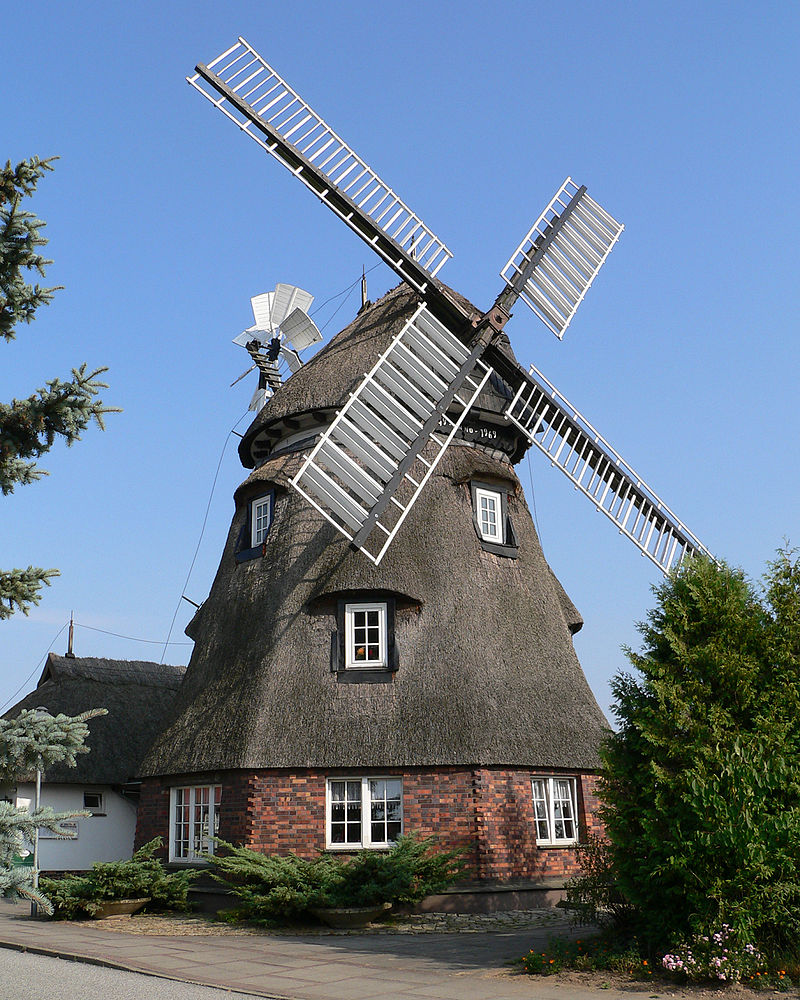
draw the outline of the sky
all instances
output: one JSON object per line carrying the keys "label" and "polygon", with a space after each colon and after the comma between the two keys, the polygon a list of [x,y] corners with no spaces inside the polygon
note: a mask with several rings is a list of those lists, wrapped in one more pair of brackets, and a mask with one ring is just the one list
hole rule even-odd
{"label": "sky", "polygon": [[[247,429],[254,375],[231,387],[250,361],[230,340],[252,323],[249,299],[283,281],[305,288],[317,298],[311,312],[327,339],[352,319],[360,303],[358,283],[365,268],[373,301],[398,282],[394,274],[309,192],[185,83],[186,76],[244,36],[412,207],[456,255],[438,275],[485,310],[503,287],[498,273],[567,174],[627,227],[561,343],[520,303],[507,329],[519,361],[537,365],[714,554],[758,579],[783,540],[800,545],[797,234],[800,6],[793,2],[536,2],[270,3],[168,0],[130,4],[31,0],[5,13],[0,116],[0,156],[15,163],[34,154],[61,157],[28,206],[47,222],[49,282],[65,288],[12,343],[1,347],[0,400],[22,397],[81,363],[108,367],[106,402],[123,410],[69,449],[59,444],[40,462],[50,476],[1,500],[0,565],[58,567],[61,572],[32,611],[0,623],[0,703],[9,705],[35,686],[48,649],[65,653],[69,615],[74,614],[76,655],[189,662],[186,623],[211,588],[233,512],[232,492],[244,477],[233,432]],[[537,451],[518,467],[548,561],[586,620],[575,647],[600,706],[609,712],[611,677],[628,666],[622,647],[635,647],[661,573]]]}

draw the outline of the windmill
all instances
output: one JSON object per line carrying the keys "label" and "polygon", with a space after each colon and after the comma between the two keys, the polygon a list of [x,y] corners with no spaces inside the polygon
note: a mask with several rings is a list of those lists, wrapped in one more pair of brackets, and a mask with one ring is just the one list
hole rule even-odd
{"label": "windmill", "polygon": [[501,270],[505,285],[492,306],[480,316],[473,315],[437,280],[437,273],[453,254],[412,210],[242,37],[208,65],[199,64],[188,82],[302,182],[391,266],[419,297],[419,307],[322,434],[290,484],[377,566],[488,381],[501,379],[508,402],[503,416],[535,445],[664,573],[693,553],[710,553],[572,404],[533,366],[527,372],[502,349],[504,327],[520,297],[559,339],[624,228],[568,177]]}
{"label": "windmill", "polygon": [[308,314],[314,297],[302,289],[283,283],[277,283],[274,291],[250,298],[255,323],[233,339],[233,343],[245,347],[254,363],[234,381],[233,386],[257,367],[259,374],[259,383],[250,403],[249,410],[259,411],[277,388],[282,384],[286,370],[293,374],[303,365],[300,353],[321,340],[322,335]]}

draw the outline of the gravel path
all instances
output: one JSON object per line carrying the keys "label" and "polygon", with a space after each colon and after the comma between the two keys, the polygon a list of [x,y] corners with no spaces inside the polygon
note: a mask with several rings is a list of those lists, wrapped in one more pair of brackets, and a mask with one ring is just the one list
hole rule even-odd
{"label": "gravel path", "polygon": [[189,936],[332,935],[371,934],[375,935],[507,932],[535,928],[551,928],[560,933],[569,932],[571,925],[569,918],[560,911],[551,909],[532,909],[484,914],[461,914],[429,913],[395,916],[386,921],[351,930],[339,930],[323,927],[318,924],[300,925],[284,928],[266,928],[250,925],[228,924],[198,915],[172,914],[147,914],[124,917],[108,918],[100,922],[91,920],[63,922],[76,926],[92,926],[128,934],[172,936]]}

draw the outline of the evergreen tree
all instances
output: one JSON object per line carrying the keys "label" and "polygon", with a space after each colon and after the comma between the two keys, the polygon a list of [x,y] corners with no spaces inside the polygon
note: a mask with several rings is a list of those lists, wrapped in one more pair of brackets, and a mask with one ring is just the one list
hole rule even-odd
{"label": "evergreen tree", "polygon": [[[103,405],[97,394],[107,385],[97,379],[108,369],[87,370],[87,364],[72,371],[72,378],[66,381],[55,378],[25,399],[13,399],[10,404],[0,403],[0,489],[5,496],[13,491],[15,484],[28,484],[47,474],[32,461],[49,450],[58,436],[69,445],[77,441],[92,419],[103,429],[103,414],[115,411]],[[46,266],[51,263],[38,252],[48,242],[40,232],[46,223],[21,207],[22,199],[32,194],[43,174],[52,168],[51,161],[34,157],[12,167],[10,161],[0,171],[0,338],[14,340],[16,324],[33,321],[39,307],[50,302],[57,287],[43,288],[26,280],[32,271],[44,278]],[[31,567],[0,572],[0,619],[10,617],[16,609],[25,612],[40,599],[39,590],[59,571]]]}
{"label": "evergreen tree", "polygon": [[[0,785],[7,785],[21,778],[29,778],[36,770],[41,771],[58,762],[75,767],[77,755],[89,752],[84,744],[89,732],[87,722],[92,718],[106,714],[106,709],[93,709],[73,718],[62,714],[54,716],[38,710],[23,710],[15,719],[0,719]],[[28,810],[24,807],[17,807],[7,801],[0,801],[0,897],[25,897],[40,905],[45,912],[52,913],[50,902],[35,888],[35,873],[31,867],[14,865],[14,858],[20,856],[33,841],[37,828],[46,828],[58,837],[69,838],[72,834],[65,832],[59,825],[62,820],[90,814],[83,812],[55,812],[49,807]]]}
{"label": "evergreen tree", "polygon": [[639,628],[644,643],[640,652],[626,652],[637,673],[618,675],[613,684],[620,730],[610,736],[603,751],[605,770],[602,793],[612,872],[618,889],[635,908],[640,931],[651,947],[666,947],[685,937],[730,925],[737,936],[766,950],[794,948],[800,936],[800,561],[792,551],[782,550],[768,568],[762,588],[750,583],[741,572],[705,559],[686,564],[654,590],[657,604]]}

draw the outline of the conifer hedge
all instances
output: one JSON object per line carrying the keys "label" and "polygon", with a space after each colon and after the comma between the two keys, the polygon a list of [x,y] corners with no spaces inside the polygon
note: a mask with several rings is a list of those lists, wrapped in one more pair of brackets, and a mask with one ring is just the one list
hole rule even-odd
{"label": "conifer hedge", "polygon": [[602,788],[611,877],[620,896],[632,905],[640,937],[654,949],[728,924],[734,936],[772,953],[796,951],[800,937],[800,561],[794,551],[784,547],[769,564],[761,586],[750,581],[740,571],[708,560],[691,561],[654,590],[657,604],[638,627],[643,641],[641,651],[625,650],[636,672],[618,675],[613,684],[619,730],[607,739],[603,752],[605,772]]}

